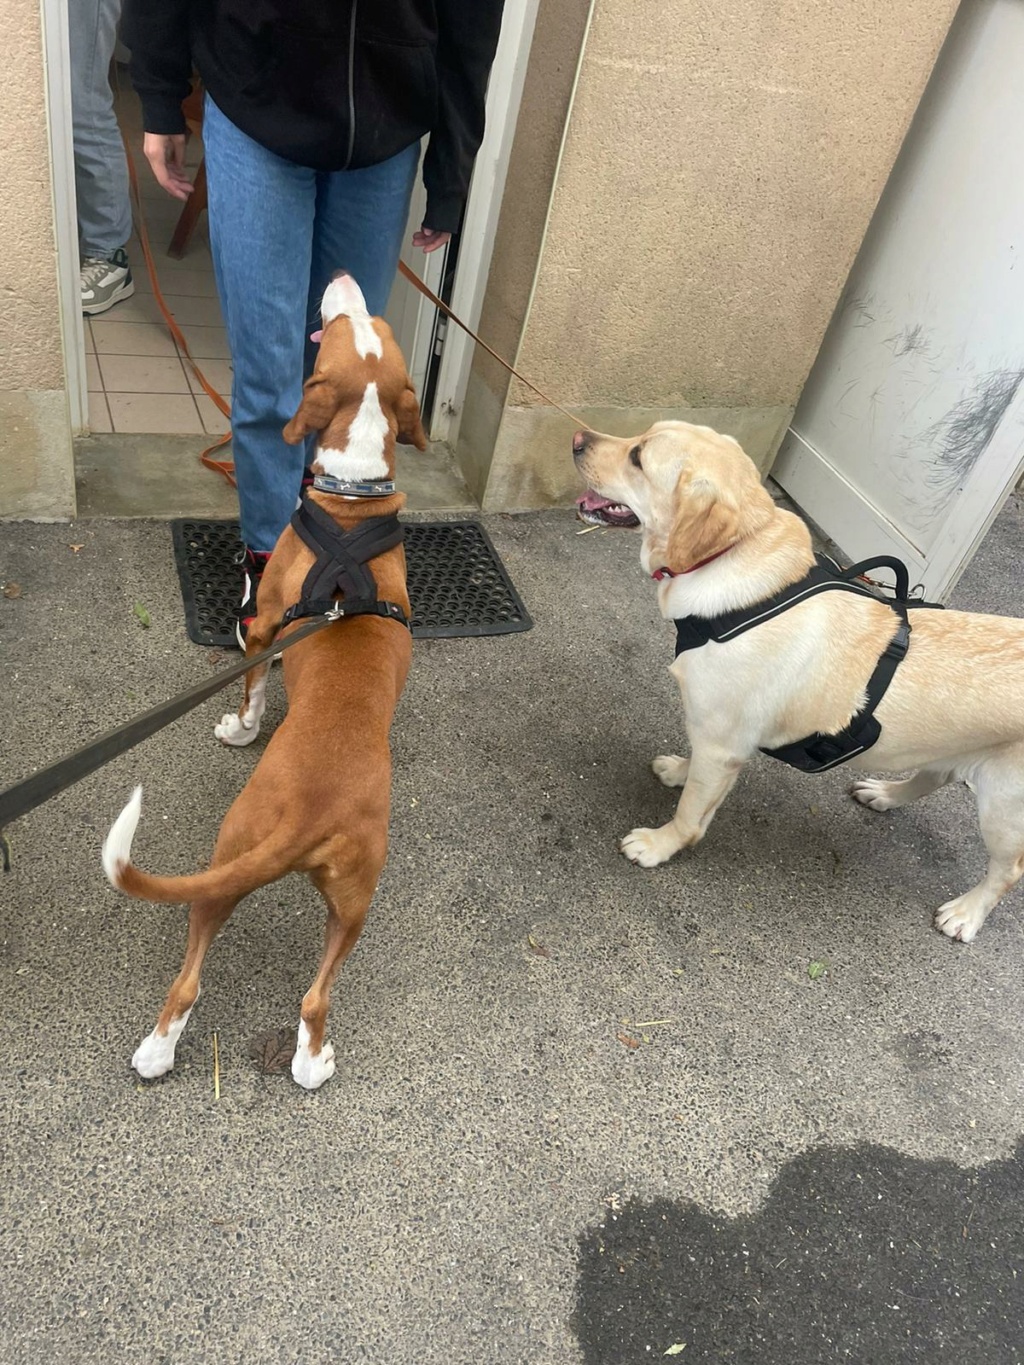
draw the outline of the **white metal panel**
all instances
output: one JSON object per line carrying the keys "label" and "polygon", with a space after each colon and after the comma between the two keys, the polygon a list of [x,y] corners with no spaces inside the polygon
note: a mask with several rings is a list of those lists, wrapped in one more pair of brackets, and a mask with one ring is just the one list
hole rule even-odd
{"label": "white metal panel", "polygon": [[837,310],[773,473],[792,498],[855,559],[896,545],[935,596],[947,593],[1022,465],[1024,365],[1024,267],[1016,268],[1024,249],[1024,90],[1024,5],[1018,0],[965,0]]}

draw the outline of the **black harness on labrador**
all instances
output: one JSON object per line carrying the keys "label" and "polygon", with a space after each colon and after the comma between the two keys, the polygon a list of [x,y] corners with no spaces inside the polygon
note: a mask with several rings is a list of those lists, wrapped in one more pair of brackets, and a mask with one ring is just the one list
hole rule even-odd
{"label": "black harness on labrador", "polygon": [[366,518],[353,530],[343,531],[321,507],[304,496],[291,519],[291,527],[317,557],[304,582],[299,601],[286,610],[283,620],[284,625],[308,616],[332,615],[347,618],[363,615],[374,615],[395,620],[408,627],[409,621],[400,605],[378,599],[376,582],[366,566],[369,561],[402,543],[404,539],[404,528],[395,514]]}
{"label": "black harness on labrador", "polygon": [[[805,772],[822,772],[845,762],[872,747],[880,738],[881,726],[874,714],[909,646],[911,630],[907,609],[925,607],[936,608],[940,605],[910,598],[908,570],[901,560],[886,556],[861,562],[844,571],[825,555],[817,554],[816,563],[804,578],[759,603],[710,618],[691,616],[674,620],[677,634],[676,655],[712,642],[723,644],[823,591],[845,591],[886,603],[901,620],[896,634],[878,661],[867,685],[867,701],[842,730],[834,734],[815,733],[797,742],[762,752]],[[858,580],[869,570],[885,567],[895,574],[894,598],[885,598]]]}

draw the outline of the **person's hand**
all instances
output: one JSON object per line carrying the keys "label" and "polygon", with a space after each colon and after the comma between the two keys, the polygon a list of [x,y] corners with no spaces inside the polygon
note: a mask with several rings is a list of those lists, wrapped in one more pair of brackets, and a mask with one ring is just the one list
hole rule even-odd
{"label": "person's hand", "polygon": [[414,233],[412,240],[414,246],[422,249],[425,254],[430,254],[445,245],[451,239],[451,233],[436,231],[423,226],[420,230]]}
{"label": "person's hand", "polygon": [[186,200],[193,190],[193,186],[184,170],[185,146],[185,134],[166,135],[144,132],[143,151],[157,181],[164,190],[179,200]]}

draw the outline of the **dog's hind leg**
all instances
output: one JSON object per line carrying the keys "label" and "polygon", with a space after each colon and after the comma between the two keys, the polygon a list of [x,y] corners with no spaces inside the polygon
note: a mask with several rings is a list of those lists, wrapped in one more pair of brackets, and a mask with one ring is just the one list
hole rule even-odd
{"label": "dog's hind leg", "polygon": [[979,820],[989,859],[987,874],[978,886],[941,906],[936,915],[936,927],[950,937],[966,943],[974,939],[994,906],[1020,879],[1024,871],[1024,746],[1017,745],[985,761],[971,775],[971,783],[977,792]]}
{"label": "dog's hind leg", "polygon": [[950,772],[923,770],[904,780],[890,781],[868,778],[859,779],[852,784],[849,794],[858,802],[876,811],[882,811],[899,808],[930,795],[948,783],[954,775]]}
{"label": "dog's hind leg", "polygon": [[166,1074],[174,1065],[175,1049],[200,991],[200,976],[202,964],[210,944],[235,907],[237,899],[224,898],[194,902],[190,909],[187,948],[181,971],[171,987],[155,1028],[141,1043],[132,1057],[132,1065],[143,1078],[152,1079]]}
{"label": "dog's hind leg", "polygon": [[309,1090],[317,1089],[335,1073],[334,1047],[324,1039],[332,987],[337,973],[359,938],[384,859],[367,859],[363,853],[358,867],[339,870],[320,868],[311,873],[312,879],[326,900],[328,907],[324,949],[317,976],[302,1002],[297,1048],[292,1061],[292,1074],[297,1083]]}
{"label": "dog's hind leg", "polygon": [[[154,1030],[142,1042],[132,1057],[132,1064],[141,1076],[149,1080],[165,1074],[174,1066],[175,1049],[200,991],[201,970],[208,949],[240,899],[237,894],[196,900],[190,905],[187,946],[181,970],[170,989]],[[229,810],[221,826],[210,867],[218,867],[235,859],[259,842],[262,832],[249,817],[249,806],[253,803],[252,786],[245,788]]]}

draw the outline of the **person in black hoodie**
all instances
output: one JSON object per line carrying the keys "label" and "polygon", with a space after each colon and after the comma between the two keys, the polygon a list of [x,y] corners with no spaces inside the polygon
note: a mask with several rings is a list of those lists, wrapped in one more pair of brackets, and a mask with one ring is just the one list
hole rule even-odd
{"label": "person in black hoodie", "polygon": [[431,135],[422,170],[427,199],[424,223],[412,240],[427,253],[443,245],[459,227],[476,152],[483,136],[485,91],[501,24],[503,0],[125,0],[122,33],[131,54],[131,78],[142,103],[145,154],[161,187],[183,200],[193,188],[185,172],[183,103],[196,68],[206,91],[203,130],[212,254],[233,366],[232,429],[245,555],[239,641],[254,614],[258,579],[279,534],[291,516],[303,477],[303,451],[284,444],[282,429],[300,404],[302,381],[312,370],[316,350],[308,332],[316,326],[322,292],[336,269],[347,269],[361,286],[371,314],[383,314],[397,266],[423,136]]}

